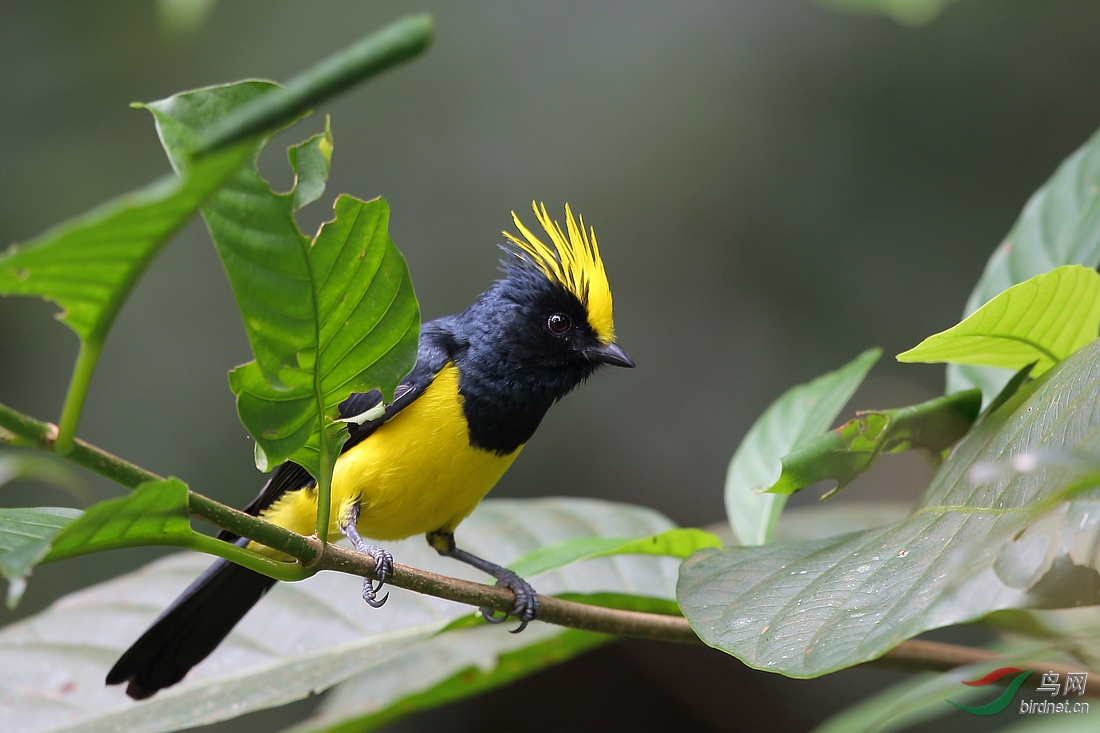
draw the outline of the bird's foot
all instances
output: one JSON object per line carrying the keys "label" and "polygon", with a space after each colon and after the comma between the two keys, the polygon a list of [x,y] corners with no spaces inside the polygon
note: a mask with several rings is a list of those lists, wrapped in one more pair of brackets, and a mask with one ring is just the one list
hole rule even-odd
{"label": "bird's foot", "polygon": [[356,548],[359,552],[370,555],[373,559],[375,564],[375,572],[378,577],[377,586],[368,578],[364,579],[362,597],[367,604],[375,608],[379,608],[387,601],[389,593],[378,600],[377,594],[383,587],[386,580],[394,573],[394,563],[392,555],[388,551],[376,546],[364,543],[357,544]]}
{"label": "bird's foot", "polygon": [[496,612],[492,609],[483,607],[479,609],[487,622],[495,624],[504,622],[509,615],[516,617],[520,622],[519,626],[510,633],[518,633],[524,630],[532,620],[536,618],[539,606],[538,594],[529,583],[510,570],[504,570],[498,578],[496,585],[510,589],[515,596],[515,604],[511,612],[500,617],[495,616]]}
{"label": "bird's foot", "polygon": [[376,596],[384,585],[386,580],[394,573],[394,563],[392,555],[387,551],[363,540],[359,534],[356,525],[359,513],[359,505],[355,504],[349,512],[348,521],[340,526],[341,532],[350,539],[353,545],[358,552],[371,556],[374,561],[375,573],[378,579],[376,586],[370,578],[364,578],[362,596],[364,601],[373,608],[378,608],[384,605],[389,597],[388,593],[380,599]]}

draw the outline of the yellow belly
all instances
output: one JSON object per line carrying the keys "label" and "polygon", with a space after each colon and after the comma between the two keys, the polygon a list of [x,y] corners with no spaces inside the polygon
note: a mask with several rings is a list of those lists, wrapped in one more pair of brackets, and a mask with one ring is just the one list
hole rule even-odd
{"label": "yellow belly", "polygon": [[[395,540],[440,529],[451,531],[469,515],[512,463],[523,447],[504,457],[471,446],[458,388],[459,372],[453,364],[446,365],[421,396],[385,423],[366,439],[342,454],[336,462],[332,482],[332,520],[329,531],[332,539],[339,535],[338,523],[356,501],[362,505],[357,527],[362,535],[378,540]],[[302,534],[313,534],[316,523],[316,491],[300,490],[286,494],[261,515],[269,521]]]}

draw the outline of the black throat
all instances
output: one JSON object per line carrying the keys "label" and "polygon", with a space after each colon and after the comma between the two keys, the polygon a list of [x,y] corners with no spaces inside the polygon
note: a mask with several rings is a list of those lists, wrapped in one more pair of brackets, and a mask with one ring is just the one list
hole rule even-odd
{"label": "black throat", "polygon": [[566,348],[548,348],[545,312],[570,307],[579,323],[586,317],[579,303],[542,279],[527,280],[510,271],[510,276],[482,295],[477,302],[450,322],[452,340],[450,356],[460,371],[459,388],[468,425],[471,445],[501,455],[511,454],[531,438],[549,408],[592,374],[598,366]]}

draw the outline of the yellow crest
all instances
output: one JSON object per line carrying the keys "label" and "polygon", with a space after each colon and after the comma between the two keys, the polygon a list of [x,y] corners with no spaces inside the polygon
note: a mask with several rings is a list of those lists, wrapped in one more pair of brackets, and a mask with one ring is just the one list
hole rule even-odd
{"label": "yellow crest", "polygon": [[578,226],[567,203],[565,207],[567,237],[558,223],[551,220],[545,206],[533,202],[532,207],[537,218],[553,244],[553,248],[547,246],[523,225],[516,213],[512,212],[513,220],[523,239],[505,231],[503,235],[529,257],[534,265],[550,280],[561,285],[578,299],[586,309],[589,323],[602,343],[611,343],[614,339],[611,293],[593,228],[586,232],[582,216]]}

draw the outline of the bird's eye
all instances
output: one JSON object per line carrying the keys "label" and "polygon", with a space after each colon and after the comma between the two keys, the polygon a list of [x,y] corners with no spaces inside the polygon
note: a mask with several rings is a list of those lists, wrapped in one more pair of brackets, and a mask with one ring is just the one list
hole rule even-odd
{"label": "bird's eye", "polygon": [[559,335],[565,334],[571,327],[571,321],[567,315],[560,313],[554,313],[548,318],[547,325],[552,332]]}

